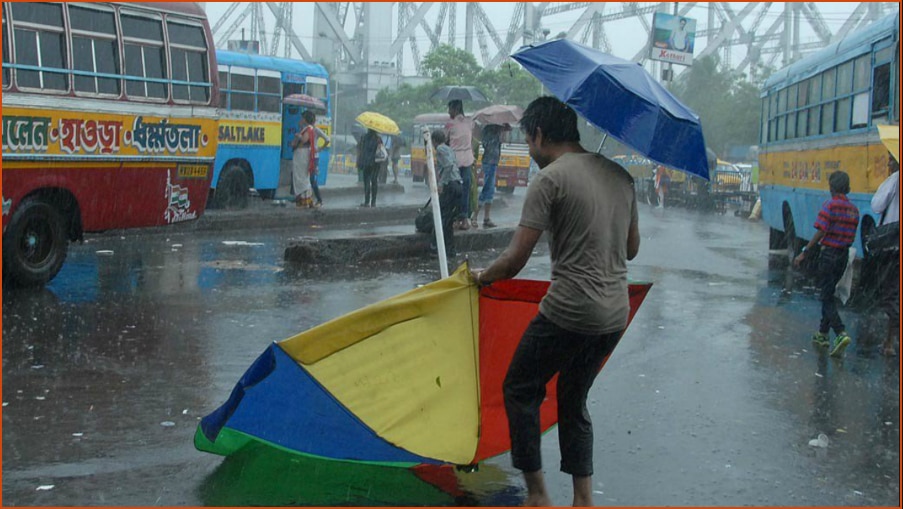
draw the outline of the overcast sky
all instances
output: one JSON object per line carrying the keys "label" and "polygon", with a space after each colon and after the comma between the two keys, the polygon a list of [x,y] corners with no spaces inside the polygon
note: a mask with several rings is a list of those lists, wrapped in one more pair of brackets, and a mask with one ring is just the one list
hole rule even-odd
{"label": "overcast sky", "polygon": [[[646,43],[645,31],[639,21],[632,18],[620,21],[606,24],[606,32],[615,55],[624,58],[632,58]],[[308,49],[312,49],[313,33],[313,16],[314,6],[312,2],[299,2],[294,5],[293,18],[296,33]],[[832,31],[836,31],[859,4],[850,2],[818,2],[817,7]],[[514,12],[515,3],[485,2],[480,4],[503,39],[507,33],[508,25]],[[569,29],[579,17],[582,9],[544,18],[543,24],[550,32],[550,37]],[[205,4],[212,26],[226,11],[231,3],[209,2]],[[456,46],[464,47],[464,27],[465,3],[457,5],[457,31]],[[697,29],[704,29],[708,19],[707,5],[703,3],[689,11],[688,16],[698,19]],[[762,24],[761,32],[765,30],[780,13],[780,3],[774,3]],[[418,29],[418,43],[422,56],[429,48],[429,39]],[[815,35],[808,27],[807,21],[802,21],[803,33],[802,42],[815,40]],[[437,3],[427,15],[428,25],[433,26],[440,10]],[[413,65],[410,59],[410,51],[406,50],[405,74],[413,74]],[[266,9],[267,34],[272,37],[274,20]],[[741,48],[736,48],[732,56],[738,63],[746,52]],[[604,12],[616,12],[620,10],[620,5],[613,3]],[[398,30],[394,27],[386,32],[386,38],[393,39]],[[226,25],[231,24],[246,3],[242,4]],[[732,7],[738,13],[744,4],[733,2]],[[744,24],[749,25],[751,18],[761,10],[758,6]],[[490,55],[496,52],[494,44],[489,40]],[[705,44],[696,43],[697,54]],[[478,54],[478,47],[475,41],[474,48]],[[250,27],[246,20],[243,26]],[[448,37],[443,35],[443,43]]]}

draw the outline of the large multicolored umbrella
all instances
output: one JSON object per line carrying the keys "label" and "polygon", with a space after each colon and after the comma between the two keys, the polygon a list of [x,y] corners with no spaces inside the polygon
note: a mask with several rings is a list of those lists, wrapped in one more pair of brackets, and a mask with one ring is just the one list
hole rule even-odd
{"label": "large multicolored umbrella", "polygon": [[[228,456],[258,442],[290,452],[338,460],[409,467],[424,464],[473,465],[510,449],[501,385],[520,338],[533,316],[550,283],[545,281],[503,280],[479,291],[464,264],[449,277],[361,309],[269,346],[245,373],[224,405],[201,420],[194,438],[197,449]],[[541,414],[543,431],[557,423],[555,379],[551,380]],[[630,285],[631,319],[639,307],[651,284]]]}
{"label": "large multicolored umbrella", "polygon": [[545,85],[548,90],[595,126],[652,160],[678,170],[710,179],[704,139],[699,117],[675,97],[637,63],[621,59],[565,39],[560,39],[521,49],[511,56]]}
{"label": "large multicolored umbrella", "polygon": [[395,121],[384,115],[374,112],[364,112],[356,117],[355,121],[365,128],[373,130],[381,134],[394,135],[399,135],[401,132]]}

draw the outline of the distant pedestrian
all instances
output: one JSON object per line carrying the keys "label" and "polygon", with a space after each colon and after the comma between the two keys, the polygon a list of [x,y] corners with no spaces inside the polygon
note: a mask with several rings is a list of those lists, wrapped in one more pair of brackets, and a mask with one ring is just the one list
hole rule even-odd
{"label": "distant pedestrian", "polygon": [[306,111],[299,124],[299,130],[295,135],[291,142],[293,150],[292,169],[292,182],[295,195],[295,205],[300,208],[311,208],[315,205],[312,198],[311,173],[316,164],[317,158],[316,135],[313,128],[313,123],[309,121],[308,113],[313,114]]}
{"label": "distant pedestrian", "polygon": [[655,167],[654,189],[655,188],[658,200],[658,208],[664,208],[667,194],[671,179],[669,171],[662,164]]}
{"label": "distant pedestrian", "polygon": [[[838,311],[835,293],[837,284],[846,270],[850,247],[854,241],[859,221],[859,209],[846,198],[850,190],[850,182],[848,174],[843,171],[836,171],[829,176],[829,186],[832,197],[823,204],[814,226],[816,231],[803,251],[794,260],[794,265],[798,268],[817,245],[821,245],[816,264],[817,281],[822,305],[820,328],[813,336],[812,341],[818,347],[830,348],[830,356],[839,358],[851,341]],[[832,328],[835,333],[835,340],[832,348],[828,335]]]}
{"label": "distant pedestrian", "polygon": [[[882,353],[887,356],[893,356],[897,355],[899,344],[899,313],[900,309],[899,294],[899,273],[900,255],[898,242],[895,247],[875,254],[880,269],[879,278],[881,306],[888,317],[888,323],[887,332],[882,347]],[[899,223],[899,163],[889,152],[887,164],[889,175],[879,187],[871,201],[872,212],[880,216],[879,226]]]}
{"label": "distant pedestrian", "polygon": [[472,220],[474,226],[479,223],[479,217],[480,209],[484,210],[483,228],[491,228],[496,226],[491,217],[491,209],[496,189],[497,169],[500,159],[503,133],[511,127],[490,124],[483,127],[480,134],[483,151],[481,162],[484,184],[479,196],[477,207],[473,214]]}
{"label": "distant pedestrian", "polygon": [[458,224],[459,229],[466,230],[470,227],[469,223],[471,210],[470,203],[470,189],[474,180],[473,169],[474,159],[472,140],[473,123],[464,114],[463,104],[461,100],[453,100],[448,102],[448,112],[451,120],[446,124],[446,135],[448,144],[455,153],[458,168],[462,179],[464,192],[462,196],[461,207],[459,211]]}
{"label": "distant pedestrian", "polygon": [[373,129],[369,129],[361,138],[358,149],[358,168],[362,175],[364,187],[364,200],[360,207],[375,207],[378,185],[379,163],[377,160],[377,154],[382,146],[382,141],[378,134]]}
{"label": "distant pedestrian", "polygon": [[389,152],[393,176],[393,184],[398,184],[399,164],[400,161],[402,148],[406,145],[403,136],[394,136],[391,140],[391,145]]}
{"label": "distant pedestrian", "polygon": [[[436,149],[437,173],[437,181],[444,242],[447,256],[452,257],[456,256],[456,251],[454,245],[454,223],[458,215],[463,187],[454,152],[447,144],[445,134],[442,130],[436,129],[431,132],[432,143]],[[431,241],[431,248],[437,248],[435,237]]]}
{"label": "distant pedestrian", "polygon": [[[320,129],[316,125],[316,116],[312,111],[308,110],[302,114],[303,121],[312,127],[314,136],[314,143],[316,150],[312,152],[313,158],[310,164],[309,179],[314,201],[312,205],[314,209],[322,207],[322,199],[318,185],[319,163],[319,158],[320,150],[329,146],[330,140],[328,136]],[[318,138],[325,141],[321,147],[317,142]]]}

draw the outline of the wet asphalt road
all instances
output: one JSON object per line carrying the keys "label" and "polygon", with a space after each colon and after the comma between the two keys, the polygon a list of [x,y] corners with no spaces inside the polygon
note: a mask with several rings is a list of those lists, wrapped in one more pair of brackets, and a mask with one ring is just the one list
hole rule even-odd
{"label": "wet asphalt road", "polygon": [[[281,259],[288,239],[308,235],[369,235],[411,229],[367,224],[347,232],[294,229],[111,235],[91,237],[85,245],[73,245],[62,273],[46,288],[36,291],[3,290],[3,505],[517,505],[525,497],[521,481],[505,455],[491,460],[474,473],[434,472],[451,494],[439,490],[408,471],[301,459],[263,451],[226,459],[195,451],[191,440],[199,419],[224,402],[238,378],[267,345],[337,316],[438,278],[435,259],[335,267],[289,267]],[[886,322],[882,314],[870,309],[841,309],[854,341],[843,360],[828,359],[808,342],[820,315],[813,287],[785,269],[768,269],[767,227],[737,217],[641,206],[641,254],[630,265],[631,278],[656,283],[591,393],[590,409],[595,423],[595,504],[600,505],[815,505],[899,505],[899,365],[876,354]],[[556,504],[570,503],[570,479],[558,471],[557,435],[552,431],[543,440],[545,471]],[[547,279],[549,271],[547,249],[540,248],[520,277]],[[515,220],[520,201],[517,194],[495,217],[510,224]],[[474,265],[486,264],[497,252],[468,253]],[[830,439],[827,449],[807,445],[821,432]]]}

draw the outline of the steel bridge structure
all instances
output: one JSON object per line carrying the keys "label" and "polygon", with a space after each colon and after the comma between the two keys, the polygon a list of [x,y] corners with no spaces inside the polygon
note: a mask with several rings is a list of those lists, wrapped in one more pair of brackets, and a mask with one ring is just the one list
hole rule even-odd
{"label": "steel bridge structure", "polygon": [[[484,68],[495,69],[518,47],[561,36],[648,66],[653,14],[661,11],[697,19],[695,59],[717,54],[723,65],[754,78],[763,67],[780,68],[899,8],[896,2],[866,2],[849,4],[852,11],[824,15],[817,2],[679,2],[644,3],[638,2],[512,2],[513,12],[505,27],[487,13],[488,4],[476,2],[313,2],[313,35],[299,36],[294,27],[303,9],[308,17],[312,6],[289,2],[233,2],[218,20],[211,20],[217,47],[224,47],[240,33],[260,44],[260,53],[321,62],[327,65],[342,85],[366,90],[368,101],[381,88],[419,79],[423,55],[441,44],[450,44],[472,53]],[[631,48],[620,34],[630,33]]]}

